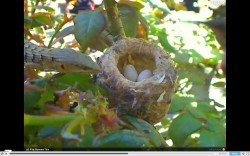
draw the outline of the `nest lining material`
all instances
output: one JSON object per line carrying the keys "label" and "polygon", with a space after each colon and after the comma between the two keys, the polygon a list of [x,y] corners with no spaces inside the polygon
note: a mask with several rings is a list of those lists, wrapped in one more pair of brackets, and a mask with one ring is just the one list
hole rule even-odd
{"label": "nest lining material", "polygon": [[[100,74],[103,80],[105,85],[109,88],[109,102],[111,108],[116,108],[118,115],[123,115],[127,114],[141,118],[153,124],[158,122],[167,114],[171,101],[174,90],[177,77],[177,73],[174,67],[174,62],[170,59],[170,55],[166,52],[156,45],[140,39],[128,38],[123,38],[125,39],[118,40],[113,46],[108,49],[100,59],[99,63],[102,69],[102,73]],[[148,69],[152,71],[153,75],[141,82],[134,82],[127,79],[122,75],[123,67],[128,64],[132,64],[136,69],[139,73],[144,70]]]}

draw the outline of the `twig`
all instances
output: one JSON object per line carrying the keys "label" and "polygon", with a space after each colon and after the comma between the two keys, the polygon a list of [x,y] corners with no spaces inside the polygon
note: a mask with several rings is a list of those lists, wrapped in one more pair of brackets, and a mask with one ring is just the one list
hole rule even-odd
{"label": "twig", "polygon": [[147,0],[147,2],[148,2],[154,7],[159,9],[165,13],[163,14],[171,14],[171,12],[169,8],[165,5],[165,7],[162,6],[158,4],[153,3],[152,0]]}

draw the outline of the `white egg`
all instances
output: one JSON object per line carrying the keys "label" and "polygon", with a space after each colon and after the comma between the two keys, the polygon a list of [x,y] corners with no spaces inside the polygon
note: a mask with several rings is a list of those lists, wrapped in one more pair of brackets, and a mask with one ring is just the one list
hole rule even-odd
{"label": "white egg", "polygon": [[134,66],[129,64],[125,66],[123,70],[123,73],[124,77],[131,81],[134,81],[135,82],[138,76],[138,74]]}
{"label": "white egg", "polygon": [[143,70],[139,75],[137,78],[137,82],[140,82],[152,76],[152,72],[150,70],[146,69],[147,70]]}

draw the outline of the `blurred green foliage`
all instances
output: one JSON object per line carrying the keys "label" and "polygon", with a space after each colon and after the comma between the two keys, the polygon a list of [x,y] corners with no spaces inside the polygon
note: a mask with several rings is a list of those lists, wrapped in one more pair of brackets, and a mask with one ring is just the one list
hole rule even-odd
{"label": "blurred green foliage", "polygon": [[[212,29],[205,25],[193,21],[205,21],[213,19],[213,11],[217,11],[224,7],[226,3],[218,3],[216,7],[213,0],[201,0],[193,1],[199,9],[194,12],[182,2],[177,2],[172,0],[164,1],[136,0],[138,1],[121,0],[118,5],[126,36],[146,39],[157,44],[170,53],[175,62],[179,77],[176,88],[176,92],[173,98],[169,112],[161,122],[155,125],[151,125],[142,120],[127,116],[118,118],[114,111],[106,108],[108,104],[106,100],[107,91],[98,84],[91,75],[76,74],[54,75],[35,70],[25,69],[24,103],[25,123],[24,143],[25,147],[47,147],[60,149],[74,147],[85,148],[108,147],[213,147],[226,147],[226,91],[226,78],[220,66],[222,58],[224,54]],[[56,2],[48,0],[39,1],[35,0],[24,0],[24,37],[36,42],[42,46],[51,46],[60,48],[67,47],[90,51],[90,48],[103,51],[109,47],[107,33],[113,28],[109,26],[107,17],[102,5],[94,11],[83,12],[73,16],[67,12],[67,6],[65,13],[60,13]],[[67,121],[69,115],[76,116],[70,122],[60,125],[47,125],[50,121],[50,117],[57,122],[57,116],[61,117],[59,121]],[[33,125],[36,119],[40,124]]]}

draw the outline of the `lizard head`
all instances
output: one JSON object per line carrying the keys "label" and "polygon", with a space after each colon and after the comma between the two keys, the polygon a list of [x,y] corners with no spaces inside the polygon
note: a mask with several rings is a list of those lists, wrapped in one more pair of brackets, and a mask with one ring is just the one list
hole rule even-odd
{"label": "lizard head", "polygon": [[58,71],[62,73],[84,73],[93,74],[99,72],[100,72],[100,68],[98,64],[91,59],[91,57],[84,54],[76,51],[72,49],[62,49],[54,53],[55,56],[54,56],[57,67]]}

